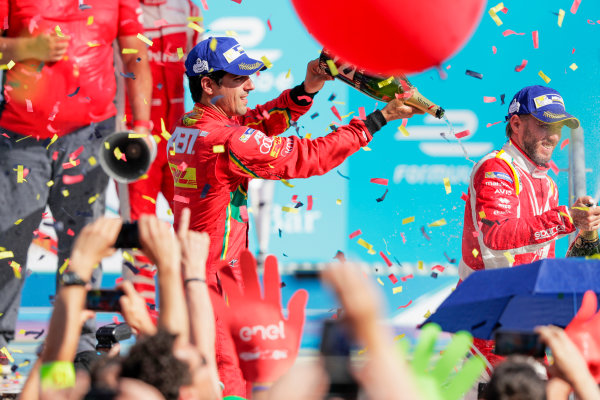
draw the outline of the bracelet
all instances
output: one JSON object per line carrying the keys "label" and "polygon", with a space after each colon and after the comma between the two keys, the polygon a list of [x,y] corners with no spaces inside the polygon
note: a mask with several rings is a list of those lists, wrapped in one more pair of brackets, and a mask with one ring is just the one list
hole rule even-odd
{"label": "bracelet", "polygon": [[191,282],[196,281],[204,283],[206,283],[206,279],[199,278],[195,277],[197,278],[189,278],[184,280],[184,286]]}
{"label": "bracelet", "polygon": [[133,123],[133,127],[141,127],[149,129],[147,130],[152,130],[153,125],[151,121],[147,120],[135,120]]}
{"label": "bracelet", "polygon": [[252,387],[252,391],[265,391],[271,389],[271,387],[269,386],[260,385],[256,385]]}
{"label": "bracelet", "polygon": [[75,370],[72,362],[64,361],[54,361],[42,364],[40,371],[41,385],[42,391],[50,389],[56,390],[74,387],[75,385]]}

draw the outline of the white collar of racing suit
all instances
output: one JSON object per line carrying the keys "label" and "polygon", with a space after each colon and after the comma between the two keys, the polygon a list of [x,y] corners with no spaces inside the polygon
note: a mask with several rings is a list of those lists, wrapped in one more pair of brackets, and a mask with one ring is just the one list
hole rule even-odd
{"label": "white collar of racing suit", "polygon": [[528,172],[529,175],[535,178],[542,178],[546,177],[548,172],[549,168],[548,166],[542,166],[538,165],[534,162],[510,139],[503,147],[503,151],[512,157],[514,163],[524,170]]}

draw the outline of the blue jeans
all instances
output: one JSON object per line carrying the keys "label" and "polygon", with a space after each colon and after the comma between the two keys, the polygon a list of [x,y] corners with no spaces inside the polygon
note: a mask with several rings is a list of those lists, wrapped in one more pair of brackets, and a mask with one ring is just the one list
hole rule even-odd
{"label": "blue jeans", "polygon": [[[77,235],[85,225],[104,214],[105,204],[104,197],[109,178],[101,169],[99,163],[89,163],[92,156],[97,160],[98,149],[105,137],[115,131],[115,117],[87,126],[59,138],[49,146],[50,139],[37,141],[34,137],[28,137],[0,128],[0,246],[13,253],[15,257],[0,259],[0,314],[0,348],[14,338],[21,293],[26,276],[27,251],[33,238],[33,233],[38,227],[47,204],[55,221],[54,226],[58,240],[58,269],[69,258],[72,246]],[[88,321],[83,329],[78,351],[95,349],[95,321]],[[65,184],[62,177],[68,175],[83,175],[84,180],[71,184]],[[101,277],[101,267],[94,270],[93,286],[99,286]],[[12,260],[22,267],[20,280],[16,276],[10,264]],[[27,173],[23,182],[18,182],[19,165]],[[54,185],[48,186],[50,180]],[[14,223],[22,219],[18,225]],[[96,196],[95,201],[89,200]]]}

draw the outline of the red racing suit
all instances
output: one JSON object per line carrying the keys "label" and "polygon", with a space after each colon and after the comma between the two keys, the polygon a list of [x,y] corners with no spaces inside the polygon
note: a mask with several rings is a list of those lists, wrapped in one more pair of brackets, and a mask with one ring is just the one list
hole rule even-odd
{"label": "red racing suit", "polygon": [[[558,206],[558,190],[556,184],[547,174],[548,168],[535,164],[514,142],[508,141],[501,150],[490,153],[477,163],[472,172],[465,210],[462,243],[462,258],[459,265],[459,274],[461,281],[467,278],[474,270],[501,268],[530,263],[545,258],[554,257],[555,240],[575,230],[567,206]],[[494,341],[475,339],[474,344],[494,367],[500,358],[491,353]]]}
{"label": "red racing suit", "polygon": [[[312,140],[295,137],[283,137],[277,136],[289,128],[291,121],[295,121],[311,107],[312,101],[301,85],[283,92],[278,98],[247,112],[243,117],[228,118],[213,108],[197,103],[191,112],[186,114],[170,139],[168,158],[170,167],[174,177],[174,211],[176,224],[184,207],[191,208],[190,229],[206,232],[210,235],[211,244],[207,264],[207,281],[210,286],[219,290],[217,270],[221,260],[228,262],[236,279],[241,283],[241,275],[237,261],[242,250],[248,247],[247,189],[250,179],[256,178],[277,180],[295,178],[304,178],[325,173],[339,165],[348,157],[370,141],[374,132],[386,123],[379,110],[368,116],[366,121],[356,119],[323,137]],[[220,377],[225,385],[224,395],[246,396],[246,388],[238,366],[237,356],[231,339],[217,317],[217,339],[216,348]]]}

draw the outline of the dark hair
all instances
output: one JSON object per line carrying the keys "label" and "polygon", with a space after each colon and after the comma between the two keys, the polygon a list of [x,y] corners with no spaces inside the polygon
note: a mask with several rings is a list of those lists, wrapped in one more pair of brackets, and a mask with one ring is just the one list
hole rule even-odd
{"label": "dark hair", "polygon": [[546,400],[546,383],[537,374],[530,360],[524,356],[510,356],[504,362],[497,366],[485,391],[484,396],[485,400]]}
{"label": "dark hair", "polygon": [[209,73],[205,75],[193,76],[188,76],[189,88],[191,93],[192,99],[195,103],[200,103],[203,91],[201,81],[203,77],[207,77],[211,79],[216,82],[219,87],[222,82],[223,77],[226,75],[227,71],[218,70]]}
{"label": "dark hair", "polygon": [[192,380],[188,365],[175,357],[173,349],[174,343],[176,336],[164,330],[159,330],[159,332],[153,336],[140,339],[136,344],[132,346],[127,357],[123,359],[120,376],[126,378],[132,378],[140,380],[154,387],[159,390],[166,400],[177,400],[179,395],[179,387],[190,384]]}

